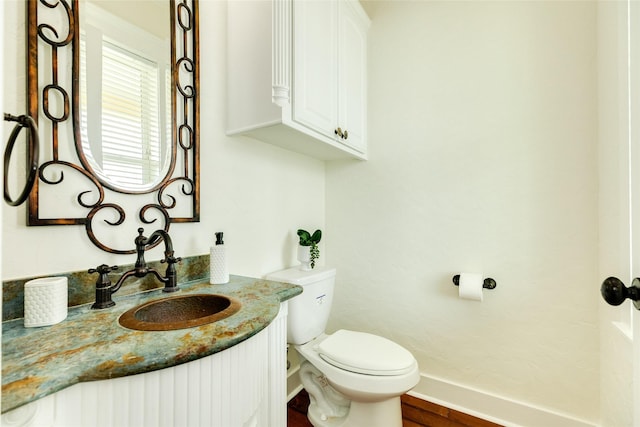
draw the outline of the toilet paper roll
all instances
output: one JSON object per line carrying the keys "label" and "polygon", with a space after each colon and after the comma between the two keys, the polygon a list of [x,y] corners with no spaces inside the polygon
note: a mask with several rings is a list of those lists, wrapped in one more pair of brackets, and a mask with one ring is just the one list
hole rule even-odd
{"label": "toilet paper roll", "polygon": [[24,327],[31,327],[46,326],[58,323],[67,318],[68,293],[68,286],[67,277],[47,277],[28,281],[24,287]]}
{"label": "toilet paper roll", "polygon": [[461,273],[459,280],[459,297],[462,299],[466,299],[479,301],[483,301],[483,285],[484,281],[482,273]]}

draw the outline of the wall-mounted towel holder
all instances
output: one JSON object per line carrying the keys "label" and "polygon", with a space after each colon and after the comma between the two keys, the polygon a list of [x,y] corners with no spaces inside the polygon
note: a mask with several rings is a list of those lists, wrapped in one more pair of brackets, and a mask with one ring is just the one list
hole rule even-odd
{"label": "wall-mounted towel holder", "polygon": [[[483,288],[488,289],[494,289],[497,285],[496,281],[494,279],[490,278],[485,278],[483,284]],[[453,283],[457,286],[459,286],[459,282],[460,276],[459,274],[453,276]]]}
{"label": "wall-mounted towel holder", "polygon": [[[6,203],[12,206],[17,206],[23,203],[27,198],[33,188],[38,170],[39,154],[39,142],[37,126],[33,118],[27,115],[15,116],[5,113],[4,120],[18,122],[11,133],[4,152],[4,167],[3,171],[4,183],[4,199]],[[27,156],[28,154],[28,167],[29,169],[24,189],[16,200],[12,199],[9,193],[8,184],[8,179],[9,167],[11,156],[15,143],[20,132],[24,128],[28,128],[28,138],[29,142]]]}

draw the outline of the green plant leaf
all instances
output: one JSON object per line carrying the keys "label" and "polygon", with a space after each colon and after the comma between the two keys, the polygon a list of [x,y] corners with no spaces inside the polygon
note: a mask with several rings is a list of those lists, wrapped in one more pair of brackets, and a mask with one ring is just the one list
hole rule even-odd
{"label": "green plant leaf", "polygon": [[322,234],[321,230],[317,229],[310,238],[312,242],[316,243],[316,244],[320,242],[322,235]]}
{"label": "green plant leaf", "polygon": [[312,269],[315,268],[315,262],[318,257],[319,259],[319,249],[316,244],[317,243],[313,242],[310,249],[310,265]]}
{"label": "green plant leaf", "polygon": [[305,230],[301,229],[297,229],[297,234],[299,237],[299,244],[303,246],[311,246],[312,242],[311,236],[309,232]]}

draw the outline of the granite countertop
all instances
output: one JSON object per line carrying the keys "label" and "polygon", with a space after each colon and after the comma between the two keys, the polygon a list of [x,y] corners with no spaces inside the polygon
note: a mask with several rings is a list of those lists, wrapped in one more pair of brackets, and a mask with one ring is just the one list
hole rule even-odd
{"label": "granite countertop", "polygon": [[240,311],[225,319],[203,326],[171,331],[151,332],[129,330],[119,325],[118,317],[129,309],[147,301],[168,297],[159,289],[119,298],[117,293],[112,296],[117,305],[108,309],[92,310],[88,304],[70,308],[67,319],[53,326],[32,328],[24,328],[22,318],[3,322],[2,327],[2,413],[38,399],[80,382],[114,378],[157,370],[195,360],[224,350],[249,338],[265,328],[278,315],[280,303],[302,293],[301,286],[232,275],[228,284],[211,286],[207,281],[199,280],[182,284],[180,294],[203,293],[228,295],[237,298],[242,304]]}

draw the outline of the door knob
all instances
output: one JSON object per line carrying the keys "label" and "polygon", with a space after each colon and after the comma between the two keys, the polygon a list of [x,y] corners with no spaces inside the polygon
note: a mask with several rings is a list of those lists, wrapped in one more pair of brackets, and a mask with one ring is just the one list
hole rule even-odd
{"label": "door knob", "polygon": [[609,277],[604,280],[601,286],[601,293],[606,302],[615,306],[622,304],[627,297],[632,300],[636,308],[640,311],[640,278],[633,279],[631,286],[627,288],[617,277]]}

